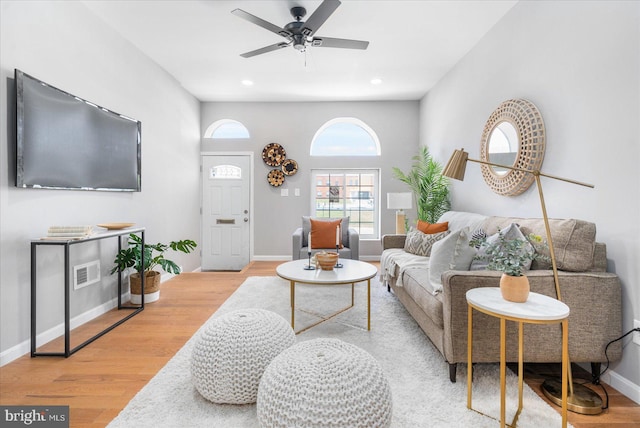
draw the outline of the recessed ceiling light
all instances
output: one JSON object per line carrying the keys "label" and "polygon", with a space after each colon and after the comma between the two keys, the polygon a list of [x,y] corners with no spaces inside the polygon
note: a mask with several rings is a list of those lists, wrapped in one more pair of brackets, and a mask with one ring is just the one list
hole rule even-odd
{"label": "recessed ceiling light", "polygon": [[243,79],[241,83],[246,86],[251,86],[255,83],[252,81],[247,79]]}
{"label": "recessed ceiling light", "polygon": [[370,83],[374,85],[380,85],[382,83],[382,79],[378,78],[375,78],[371,79]]}

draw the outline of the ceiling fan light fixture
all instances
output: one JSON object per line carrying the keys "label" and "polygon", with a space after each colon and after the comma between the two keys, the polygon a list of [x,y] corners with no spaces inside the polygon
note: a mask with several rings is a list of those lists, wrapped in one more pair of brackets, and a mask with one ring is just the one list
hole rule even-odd
{"label": "ceiling fan light fixture", "polygon": [[305,50],[306,46],[306,39],[304,36],[300,35],[294,35],[293,40],[293,45],[295,49],[301,51]]}
{"label": "ceiling fan light fixture", "polygon": [[368,46],[368,41],[355,40],[326,37],[313,37],[316,32],[341,4],[341,0],[323,0],[306,22],[301,20],[306,16],[306,8],[296,5],[289,10],[295,20],[281,27],[240,9],[233,9],[231,13],[280,36],[285,38],[287,42],[275,44],[241,54],[241,57],[248,58],[274,51],[289,46],[300,52],[306,52],[306,47],[340,48],[366,50]]}

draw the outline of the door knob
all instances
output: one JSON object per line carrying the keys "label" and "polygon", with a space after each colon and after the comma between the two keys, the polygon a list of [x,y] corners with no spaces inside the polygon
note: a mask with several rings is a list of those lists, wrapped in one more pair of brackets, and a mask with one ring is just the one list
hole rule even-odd
{"label": "door knob", "polygon": [[246,216],[244,219],[244,222],[248,222],[249,220]]}

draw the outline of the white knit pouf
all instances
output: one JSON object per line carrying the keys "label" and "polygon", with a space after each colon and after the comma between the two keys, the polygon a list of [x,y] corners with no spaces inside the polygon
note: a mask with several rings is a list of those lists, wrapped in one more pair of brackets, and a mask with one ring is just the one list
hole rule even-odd
{"label": "white knit pouf", "polygon": [[234,311],[214,319],[203,330],[194,347],[191,360],[191,371],[193,384],[199,393],[206,399],[215,403],[236,404],[256,403],[259,382],[264,371],[272,360],[281,352],[295,343],[295,333],[285,319],[276,313],[260,309],[246,309]]}
{"label": "white knit pouf", "polygon": [[377,361],[367,352],[356,346],[337,339],[322,338],[299,343],[289,348],[276,357],[265,371],[259,386],[257,404],[257,414],[260,427],[315,427],[319,428],[334,427],[388,427],[391,421],[392,403],[390,386]]}

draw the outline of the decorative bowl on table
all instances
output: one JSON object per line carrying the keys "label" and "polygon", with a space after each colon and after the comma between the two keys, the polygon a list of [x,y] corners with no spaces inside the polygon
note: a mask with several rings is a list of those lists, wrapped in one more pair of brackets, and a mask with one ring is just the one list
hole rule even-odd
{"label": "decorative bowl on table", "polygon": [[338,253],[332,252],[326,253],[328,252],[322,252],[320,253],[316,253],[315,256],[318,264],[322,270],[332,270],[336,264],[338,260]]}

